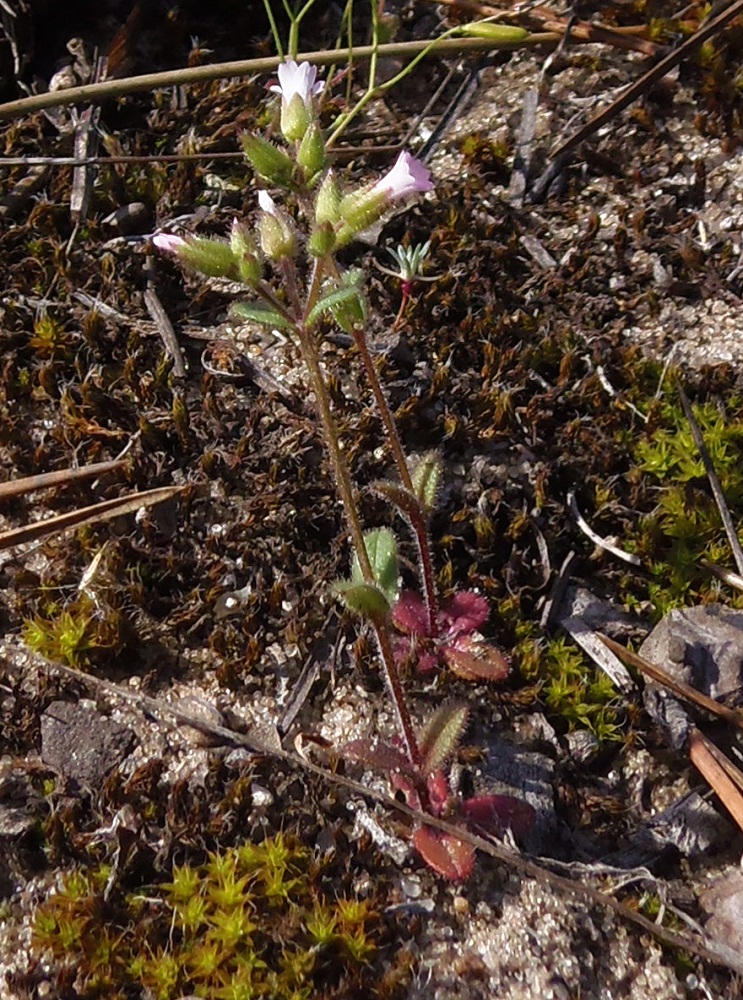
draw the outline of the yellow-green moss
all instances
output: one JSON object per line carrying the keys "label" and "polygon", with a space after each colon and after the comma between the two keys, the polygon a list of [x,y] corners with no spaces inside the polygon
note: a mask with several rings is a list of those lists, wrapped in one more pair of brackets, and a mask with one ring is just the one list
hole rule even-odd
{"label": "yellow-green moss", "polygon": [[60,889],[37,908],[34,921],[33,950],[51,957],[60,976],[74,968],[80,996],[131,997],[133,986],[158,1000],[165,1000],[185,994],[228,1000],[252,1000],[265,997],[274,1000],[300,1000],[323,996],[342,980],[351,983],[375,949],[374,936],[377,918],[368,902],[335,897],[320,890],[321,869],[306,851],[280,834],[259,844],[248,843],[210,855],[205,864],[174,866],[170,881],[120,898],[103,898],[108,871],[89,874],[74,871],[65,878]]}

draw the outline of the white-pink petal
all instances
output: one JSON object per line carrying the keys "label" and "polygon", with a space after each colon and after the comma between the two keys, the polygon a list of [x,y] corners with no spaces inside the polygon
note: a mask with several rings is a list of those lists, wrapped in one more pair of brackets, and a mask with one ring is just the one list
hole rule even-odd
{"label": "white-pink petal", "polygon": [[404,151],[399,154],[396,162],[387,174],[378,181],[373,190],[386,193],[389,197],[396,200],[405,198],[413,194],[426,192],[433,189],[433,185],[430,172],[423,163],[415,158],[408,151]]}
{"label": "white-pink petal", "polygon": [[263,190],[258,191],[258,203],[261,210],[271,215],[276,215],[277,211],[275,203],[269,194]]}
{"label": "white-pink petal", "polygon": [[298,64],[290,59],[279,65],[278,70],[279,85],[270,86],[270,91],[281,94],[283,103],[288,105],[295,93],[300,96],[305,105],[309,107],[312,98],[323,91],[325,85],[323,81],[317,81],[317,67],[309,63]]}
{"label": "white-pink petal", "polygon": [[152,238],[152,244],[158,249],[164,252],[175,253],[180,249],[186,245],[186,241],[182,238],[173,234],[158,232]]}

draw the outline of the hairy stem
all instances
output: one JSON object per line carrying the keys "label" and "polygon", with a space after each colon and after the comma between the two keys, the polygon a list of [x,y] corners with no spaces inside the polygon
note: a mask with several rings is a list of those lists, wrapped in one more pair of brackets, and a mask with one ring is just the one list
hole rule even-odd
{"label": "hairy stem", "polygon": [[[342,451],[327,389],[312,331],[303,323],[296,326],[298,340],[316,398],[319,417],[334,473],[337,487],[343,504],[353,543],[364,579],[369,585],[376,582],[366,547],[357,504],[346,461]],[[413,764],[420,764],[420,754],[396,665],[388,623],[376,620],[373,624],[386,684],[396,716],[398,727],[408,757]],[[318,299],[324,271],[321,261],[317,260],[312,273],[305,308],[306,317]]]}
{"label": "hairy stem", "polygon": [[[390,445],[402,484],[411,496],[415,498],[415,490],[392,412],[380,381],[368,344],[364,329],[356,328],[353,333],[354,341],[363,362],[367,377],[372,389],[376,405]],[[429,635],[436,636],[438,629],[437,613],[438,609],[438,602],[427,522],[427,517],[419,504],[416,515],[409,511],[407,515],[417,543],[421,576],[428,621]]]}

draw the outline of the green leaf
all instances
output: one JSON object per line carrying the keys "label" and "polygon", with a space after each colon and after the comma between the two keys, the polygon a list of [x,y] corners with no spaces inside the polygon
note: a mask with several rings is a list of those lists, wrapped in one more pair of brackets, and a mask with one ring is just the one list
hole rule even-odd
{"label": "green leaf", "polygon": [[[397,599],[399,590],[398,578],[399,574],[396,541],[392,532],[387,528],[379,528],[366,532],[364,537],[366,550],[368,555],[377,588],[381,591],[389,605],[393,604]],[[351,573],[351,582],[356,585],[364,584],[364,578],[356,552],[353,558]]]}
{"label": "green leaf", "polygon": [[412,472],[411,476],[415,493],[424,509],[430,512],[435,504],[437,489],[442,469],[439,455],[432,451],[422,455]]}
{"label": "green leaf", "polygon": [[378,587],[368,584],[345,581],[334,584],[334,590],[350,610],[362,616],[376,622],[382,622],[390,612],[390,606],[385,596]]}
{"label": "green leaf", "polygon": [[232,305],[232,312],[242,318],[254,321],[267,326],[282,329],[291,329],[292,325],[288,319],[276,311],[267,306],[256,303],[246,302],[239,302]]}
{"label": "green leaf", "polygon": [[423,759],[422,768],[427,773],[431,773],[439,769],[454,752],[467,726],[470,711],[465,705],[448,703],[439,707],[425,725],[419,739],[420,748]]}
{"label": "green leaf", "polygon": [[312,326],[324,315],[330,311],[343,328],[362,325],[366,317],[366,309],[362,294],[356,282],[339,288],[320,299],[310,312],[307,318],[307,325]]}

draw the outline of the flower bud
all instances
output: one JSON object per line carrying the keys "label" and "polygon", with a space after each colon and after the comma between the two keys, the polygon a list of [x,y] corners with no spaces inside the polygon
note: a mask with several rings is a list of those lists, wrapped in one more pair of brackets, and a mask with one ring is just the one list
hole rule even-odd
{"label": "flower bud", "polygon": [[336,240],[334,226],[329,222],[323,222],[316,226],[312,233],[308,242],[308,249],[310,254],[317,257],[322,257],[327,256],[333,252],[336,246]]}
{"label": "flower bud", "polygon": [[273,200],[265,191],[260,191],[258,197],[262,212],[258,224],[262,250],[270,260],[278,261],[284,258],[294,256],[297,250],[297,242],[295,233],[290,221],[286,215],[278,209]]}
{"label": "flower bud", "polygon": [[182,264],[207,276],[214,277],[233,278],[235,273],[235,257],[228,243],[218,240],[201,237],[189,236],[175,250],[176,255]]}
{"label": "flower bud", "polygon": [[317,193],[315,205],[315,221],[319,224],[328,222],[334,225],[340,220],[340,194],[336,180],[332,171],[328,171]]}
{"label": "flower bud", "polygon": [[242,136],[242,145],[246,156],[254,170],[259,176],[278,186],[288,186],[295,166],[292,159],[285,153],[269,142],[259,137],[247,134]]}
{"label": "flower bud", "polygon": [[280,125],[283,136],[290,141],[297,141],[303,138],[311,121],[311,112],[299,94],[295,93],[288,102],[282,102]]}
{"label": "flower bud", "polygon": [[261,265],[256,252],[256,247],[251,233],[244,224],[235,219],[232,226],[230,237],[230,247],[233,253],[236,267],[240,280],[245,284],[255,288],[261,277]]}
{"label": "flower bud", "polygon": [[311,179],[324,169],[326,160],[325,153],[325,145],[322,133],[318,126],[313,123],[306,129],[297,153],[297,162],[304,171],[307,178]]}

